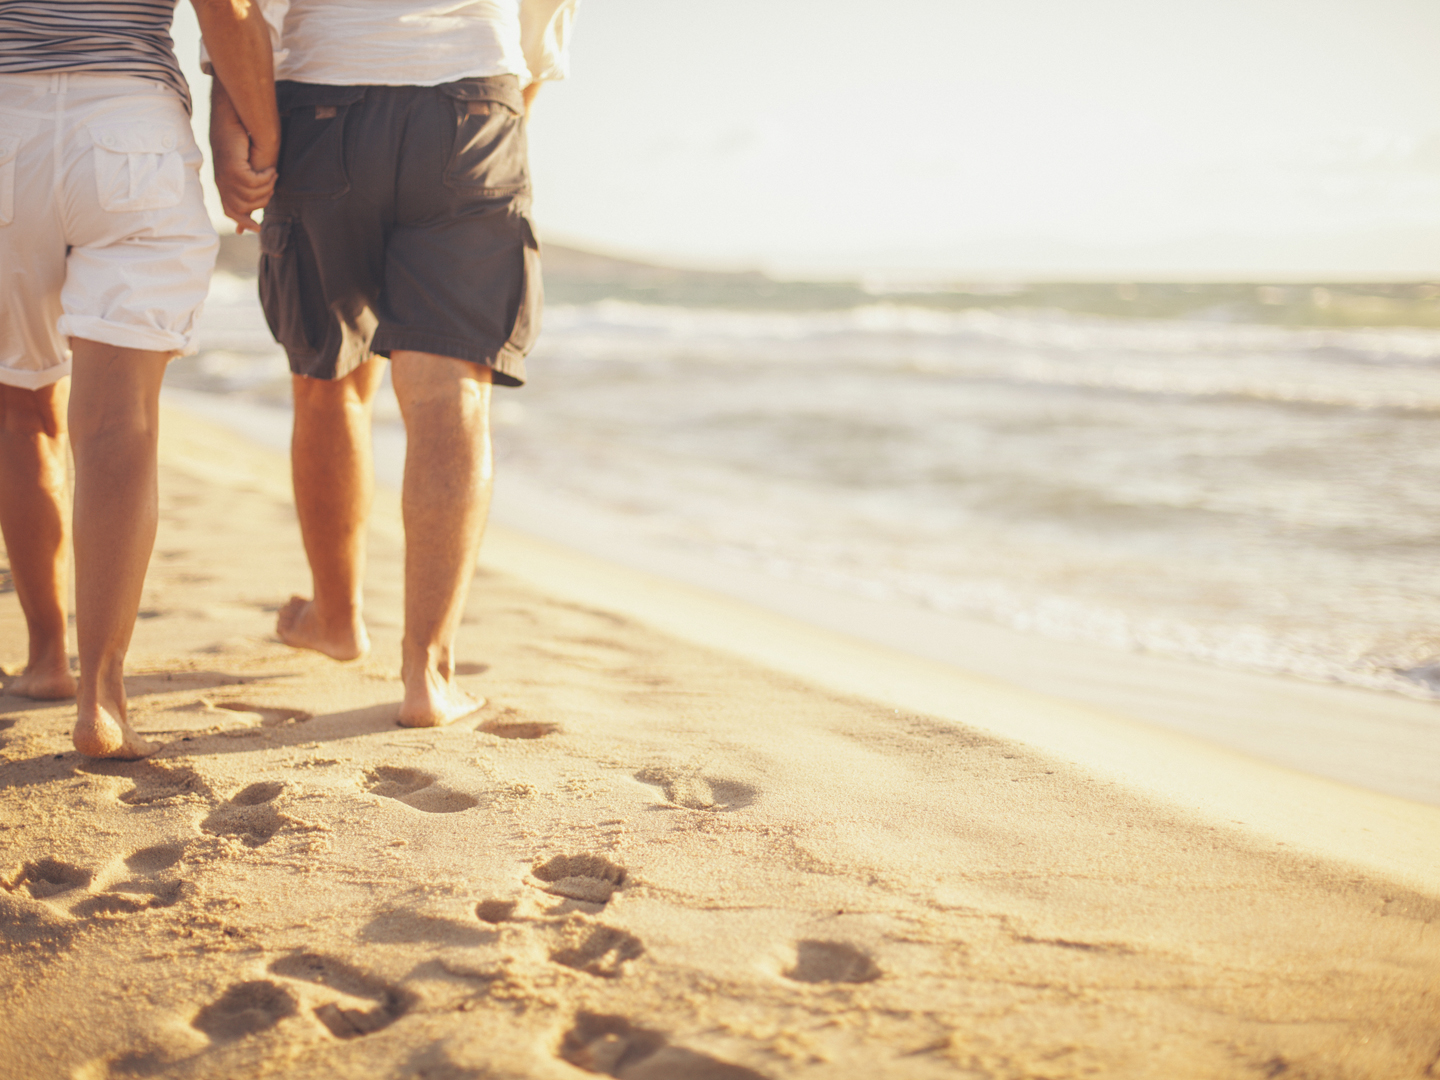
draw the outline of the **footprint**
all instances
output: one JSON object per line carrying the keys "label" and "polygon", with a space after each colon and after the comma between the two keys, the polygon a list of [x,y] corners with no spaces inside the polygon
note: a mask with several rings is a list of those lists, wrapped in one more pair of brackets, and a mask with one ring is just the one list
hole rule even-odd
{"label": "footprint", "polygon": [[461,662],[454,665],[454,671],[455,675],[469,676],[482,674],[486,672],[490,669],[490,665],[485,663],[465,662]]}
{"label": "footprint", "polygon": [[186,847],[185,843],[172,843],[152,846],[137,850],[125,858],[125,864],[131,870],[138,873],[155,873],[177,864],[183,856]]}
{"label": "footprint", "polygon": [[518,905],[514,900],[496,900],[484,900],[477,905],[476,914],[479,919],[491,924],[498,924],[512,920]]}
{"label": "footprint", "polygon": [[560,725],[552,722],[521,719],[512,712],[508,714],[488,719],[478,727],[477,731],[506,739],[537,739],[560,731]]}
{"label": "footprint", "polygon": [[225,702],[205,703],[213,709],[258,716],[260,725],[267,728],[276,727],[294,723],[302,723],[311,719],[314,714],[300,709],[259,705],[242,702],[229,701]]}
{"label": "footprint", "polygon": [[88,887],[94,877],[93,872],[72,864],[49,858],[25,863],[13,879],[3,886],[11,893],[23,885],[33,899],[45,899],[78,888]]}
{"label": "footprint", "polygon": [[463,811],[479,805],[479,800],[467,794],[436,784],[436,777],[429,773],[402,767],[380,766],[366,772],[366,788],[370,793],[393,799],[427,813],[450,813]]}
{"label": "footprint", "polygon": [[560,1059],[587,1071],[615,1077],[619,1080],[672,1080],[682,1076],[687,1080],[767,1080],[761,1073],[696,1052],[669,1045],[666,1034],[634,1025],[623,1017],[580,1012],[562,1041],[559,1051]]}
{"label": "footprint", "polygon": [[847,943],[816,940],[801,940],[797,946],[797,959],[794,967],[784,973],[785,977],[797,981],[812,983],[865,983],[879,978],[882,972],[868,954]]}
{"label": "footprint", "polygon": [[411,1007],[416,999],[408,992],[392,986],[340,960],[314,953],[297,953],[273,962],[269,969],[273,974],[329,988],[351,998],[368,1000],[375,1003],[368,1008],[351,1008],[332,1001],[314,1009],[315,1015],[336,1038],[346,1039],[360,1037],[388,1027]]}
{"label": "footprint", "polygon": [[249,847],[258,847],[269,841],[288,819],[269,804],[285,790],[283,782],[255,782],[241,790],[227,803],[211,812],[201,823],[201,829],[214,835],[238,835]]}
{"label": "footprint", "polygon": [[285,786],[283,782],[271,781],[253,783],[232,797],[231,803],[240,806],[257,806],[271,801],[282,793]]}
{"label": "footprint", "polygon": [[163,803],[191,796],[206,798],[213,795],[212,789],[194,770],[184,767],[168,767],[158,764],[142,762],[132,788],[120,796],[121,801],[130,805],[142,806]]}
{"label": "footprint", "polygon": [[174,1069],[183,1061],[184,1051],[177,1052],[176,1047],[151,1045],[123,1051],[103,1062],[92,1062],[89,1066],[76,1071],[72,1076],[104,1078],[105,1080],[162,1076],[170,1069]]}
{"label": "footprint", "polygon": [[402,909],[384,912],[374,917],[360,933],[360,940],[368,942],[410,944],[423,943],[472,947],[491,942],[495,933],[476,926],[472,923]]}
{"label": "footprint", "polygon": [[562,945],[550,951],[550,959],[554,962],[570,968],[603,978],[619,978],[623,973],[624,964],[641,956],[645,950],[639,938],[625,931],[610,927],[578,923],[573,923],[562,928]]}
{"label": "footprint", "polygon": [[88,898],[72,908],[72,914],[79,916],[89,916],[107,914],[132,914],[145,910],[170,907],[179,902],[184,890],[184,883],[180,881],[156,882],[128,881],[112,885],[103,893]]}
{"label": "footprint", "polygon": [[624,884],[626,877],[625,869],[598,855],[559,855],[532,869],[532,876],[544,883],[543,890],[553,895],[600,905],[606,904],[616,890]]}
{"label": "footprint", "polygon": [[705,777],[698,774],[687,774],[674,769],[648,768],[634,775],[637,780],[660,788],[668,802],[688,809],[715,812],[733,811],[750,805],[757,799],[758,790],[751,785],[738,781]]}
{"label": "footprint", "polygon": [[202,1008],[191,1023],[193,1027],[216,1040],[233,1040],[270,1028],[281,1020],[299,1012],[296,996],[287,988],[270,980],[255,980],[234,984],[218,999]]}
{"label": "footprint", "polygon": [[253,808],[239,808],[224,806],[214,811],[201,822],[202,831],[219,836],[237,836],[249,847],[258,847],[268,842],[285,823],[285,819],[272,807],[267,805]]}

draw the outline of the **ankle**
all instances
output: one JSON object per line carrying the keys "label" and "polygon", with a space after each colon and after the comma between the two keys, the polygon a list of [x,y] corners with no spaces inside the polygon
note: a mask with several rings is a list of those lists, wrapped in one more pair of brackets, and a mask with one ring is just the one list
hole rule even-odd
{"label": "ankle", "polygon": [[68,642],[62,638],[58,643],[48,643],[37,645],[32,640],[26,670],[30,672],[69,672],[69,657]]}
{"label": "ankle", "polygon": [[90,675],[82,663],[77,692],[77,702],[82,712],[88,711],[103,711],[123,720],[127,713],[127,699],[122,677],[116,672],[102,672],[98,675]]}
{"label": "ankle", "polygon": [[407,679],[412,673],[429,680],[448,682],[453,678],[453,652],[448,645],[415,645],[408,641],[402,642],[402,677]]}
{"label": "ankle", "polygon": [[329,600],[318,593],[311,603],[310,615],[322,631],[329,633],[344,633],[352,631],[363,624],[362,604],[358,598],[351,598],[341,601]]}

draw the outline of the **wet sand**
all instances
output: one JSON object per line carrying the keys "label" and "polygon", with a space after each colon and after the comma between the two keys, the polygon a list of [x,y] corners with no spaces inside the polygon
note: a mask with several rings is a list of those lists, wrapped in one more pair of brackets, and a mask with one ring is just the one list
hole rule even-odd
{"label": "wet sand", "polygon": [[[367,598],[374,653],[347,666],[285,648],[272,635],[275,610],[307,581],[282,457],[171,410],[163,421],[161,525],[128,677],[136,727],[167,746],[143,763],[87,763],[68,746],[73,708],[0,697],[0,875],[0,1048],[17,1077],[668,1077],[1425,1077],[1440,1070],[1440,810],[1295,774],[1086,707],[959,674],[499,530],[488,539],[459,644],[464,682],[488,707],[446,730],[397,728],[401,544],[393,495],[378,499]],[[0,659],[24,656],[18,604],[0,595]]]}

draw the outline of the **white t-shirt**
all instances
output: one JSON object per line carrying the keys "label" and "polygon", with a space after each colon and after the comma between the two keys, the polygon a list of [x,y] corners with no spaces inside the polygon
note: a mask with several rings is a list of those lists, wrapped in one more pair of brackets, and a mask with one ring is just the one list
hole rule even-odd
{"label": "white t-shirt", "polygon": [[[271,29],[276,78],[330,85],[435,85],[463,78],[515,74],[523,85],[535,81],[563,79],[568,72],[569,33],[579,0],[261,0],[261,9]],[[202,66],[210,70],[202,45]]]}

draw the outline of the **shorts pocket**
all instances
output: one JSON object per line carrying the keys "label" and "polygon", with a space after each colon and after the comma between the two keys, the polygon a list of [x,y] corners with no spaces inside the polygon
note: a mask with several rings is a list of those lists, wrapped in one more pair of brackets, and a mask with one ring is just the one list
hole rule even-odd
{"label": "shorts pocket", "polygon": [[345,194],[350,188],[345,157],[345,126],[350,107],[364,99],[365,87],[333,86],[286,82],[277,83],[277,101],[282,119],[282,140],[276,189],[277,196],[300,199],[317,198],[333,199]]}
{"label": "shorts pocket", "polygon": [[313,359],[325,334],[323,328],[310,325],[305,318],[304,287],[301,274],[299,248],[306,244],[304,232],[298,221],[277,218],[269,213],[262,221],[260,237],[261,255],[258,268],[260,297],[265,318],[275,340],[285,348],[292,362]]}
{"label": "shorts pocket", "polygon": [[0,227],[10,224],[14,219],[14,204],[16,173],[16,160],[21,142],[21,136],[0,134]]}
{"label": "shorts pocket", "polygon": [[539,336],[543,303],[543,283],[538,239],[529,216],[523,213],[519,218],[523,244],[523,278],[518,307],[511,325],[511,332],[506,344],[506,349],[523,357],[531,350]]}
{"label": "shorts pocket", "polygon": [[94,145],[94,164],[98,199],[101,207],[108,212],[130,212],[174,207],[182,201],[185,189],[185,165],[181,152],[181,135],[172,125],[126,122],[90,125],[89,132]]}
{"label": "shorts pocket", "polygon": [[439,86],[439,91],[452,99],[455,117],[455,135],[443,177],[445,184],[460,193],[479,198],[506,198],[528,192],[530,187],[526,133],[523,118],[523,102],[512,80],[475,79]]}
{"label": "shorts pocket", "polygon": [[268,218],[261,221],[260,246],[262,256],[280,257],[284,255],[289,245],[291,221],[283,219],[277,220]]}

